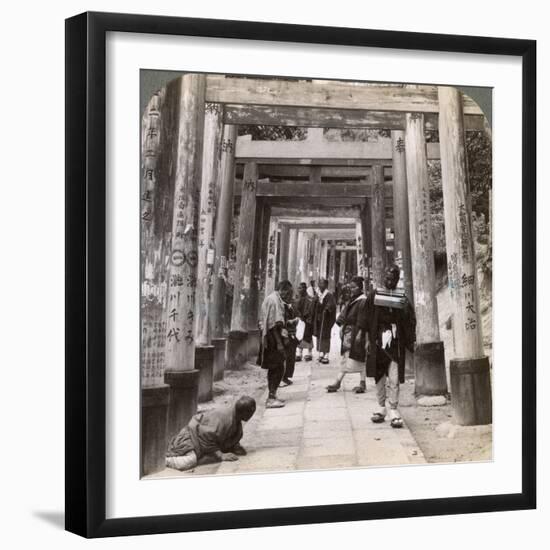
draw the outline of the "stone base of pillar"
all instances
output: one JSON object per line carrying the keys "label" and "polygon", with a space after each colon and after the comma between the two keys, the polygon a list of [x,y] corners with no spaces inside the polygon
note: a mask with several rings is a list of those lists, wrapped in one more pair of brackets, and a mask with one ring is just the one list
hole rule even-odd
{"label": "stone base of pillar", "polygon": [[258,356],[259,352],[261,333],[259,329],[258,329],[248,331],[247,342],[248,357],[254,362],[255,362]]}
{"label": "stone base of pillar", "polygon": [[406,350],[405,361],[405,380],[415,380],[414,354]]}
{"label": "stone base of pillar", "polygon": [[214,355],[214,346],[210,345],[206,346],[195,346],[195,368],[199,371],[198,394],[198,402],[203,402],[212,400],[213,396],[213,377]]}
{"label": "stone base of pillar", "polygon": [[212,344],[214,347],[214,359],[213,376],[213,380],[216,381],[223,380],[225,367],[226,351],[226,338],[212,338]]}
{"label": "stone base of pillar", "polygon": [[417,344],[414,355],[415,375],[415,392],[417,396],[426,395],[445,395],[447,392],[447,383],[445,365],[444,347],[443,342]]}
{"label": "stone base of pillar", "polygon": [[490,365],[487,357],[473,359],[455,359],[450,361],[451,397],[451,402],[454,414],[455,423],[464,426],[492,424],[492,402]]}
{"label": "stone base of pillar", "polygon": [[230,331],[227,338],[226,365],[229,370],[238,370],[248,361],[248,350],[247,337],[248,333],[243,331]]}
{"label": "stone base of pillar", "polygon": [[164,378],[164,382],[170,386],[170,397],[168,418],[167,439],[168,440],[175,435],[186,425],[197,410],[198,396],[199,371],[195,369],[187,371],[165,371]]}
{"label": "stone base of pillar", "polygon": [[165,457],[167,446],[167,428],[170,392],[170,388],[167,384],[162,386],[146,387],[142,388],[141,395],[141,461],[140,468],[141,476],[152,474],[160,471],[165,468]]}

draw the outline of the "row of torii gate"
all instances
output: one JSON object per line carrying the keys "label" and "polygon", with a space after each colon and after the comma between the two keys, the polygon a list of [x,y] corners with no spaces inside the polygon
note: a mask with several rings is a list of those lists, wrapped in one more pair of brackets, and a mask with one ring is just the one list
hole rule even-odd
{"label": "row of torii gate", "polygon": [[[276,281],[288,277],[295,283],[328,275],[332,285],[336,282],[336,252],[354,254],[353,269],[371,277],[372,285],[379,286],[388,256],[387,234],[393,235],[393,256],[401,266],[406,294],[414,304],[417,318],[417,346],[414,357],[417,394],[442,395],[447,393],[444,348],[440,339],[428,183],[428,159],[441,159],[449,284],[454,313],[453,324],[456,358],[451,363],[452,398],[457,422],[464,424],[491,423],[491,396],[488,360],[483,354],[465,146],[465,131],[485,129],[485,118],[477,105],[453,87],[380,85],[346,82],[241,78],[189,73],[171,82],[151,99],[142,120],[142,473],[162,468],[166,440],[184,425],[197,408],[197,400],[211,399],[213,379],[221,378],[225,368],[236,368],[259,350],[258,313],[264,296],[275,288]],[[300,141],[252,141],[249,136],[236,137],[239,124],[307,127],[307,139]],[[390,137],[371,142],[331,142],[323,138],[323,128],[364,128],[390,130]],[[226,299],[232,223],[238,236],[233,278],[233,298],[230,308]],[[440,143],[425,143],[425,129],[439,130]]]}

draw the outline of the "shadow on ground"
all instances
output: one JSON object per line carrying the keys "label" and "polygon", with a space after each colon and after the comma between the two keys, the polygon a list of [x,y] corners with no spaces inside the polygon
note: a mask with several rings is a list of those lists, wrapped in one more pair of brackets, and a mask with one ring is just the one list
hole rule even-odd
{"label": "shadow on ground", "polygon": [[57,528],[61,529],[65,529],[65,516],[64,512],[60,511],[34,511],[33,516]]}

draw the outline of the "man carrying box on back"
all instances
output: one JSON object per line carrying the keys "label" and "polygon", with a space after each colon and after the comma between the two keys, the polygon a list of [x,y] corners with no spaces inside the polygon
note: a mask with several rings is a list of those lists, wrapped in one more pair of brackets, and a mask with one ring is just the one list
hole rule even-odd
{"label": "man carrying box on back", "polygon": [[386,404],[387,399],[390,409],[390,420],[392,428],[400,428],[404,425],[398,410],[399,394],[399,384],[404,382],[405,360],[405,350],[414,351],[416,321],[413,309],[402,290],[396,289],[400,276],[400,269],[396,264],[386,268],[384,279],[385,288],[371,291],[368,301],[368,322],[369,338],[367,364],[367,376],[374,377],[376,384],[376,390],[378,405],[371,418],[372,422],[377,423],[384,422],[387,413]]}

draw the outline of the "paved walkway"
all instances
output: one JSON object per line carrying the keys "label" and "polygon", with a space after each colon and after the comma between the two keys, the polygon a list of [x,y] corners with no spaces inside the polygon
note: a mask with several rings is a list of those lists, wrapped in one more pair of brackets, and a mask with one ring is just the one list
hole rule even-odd
{"label": "paved walkway", "polygon": [[328,394],[325,388],[334,378],[338,370],[338,337],[334,333],[329,365],[322,365],[317,362],[297,362],[293,385],[279,390],[279,396],[286,400],[286,406],[279,409],[265,409],[266,392],[259,398],[257,412],[245,426],[242,444],[249,453],[235,462],[200,464],[191,472],[179,472],[167,469],[153,477],[172,477],[177,476],[306,470],[413,464],[426,462],[421,451],[406,425],[401,429],[392,429],[388,420],[381,424],[373,424],[369,418],[376,405],[374,386],[372,379],[367,379],[367,393],[356,395],[351,390],[359,382],[359,374],[347,375],[340,390],[335,393]]}

